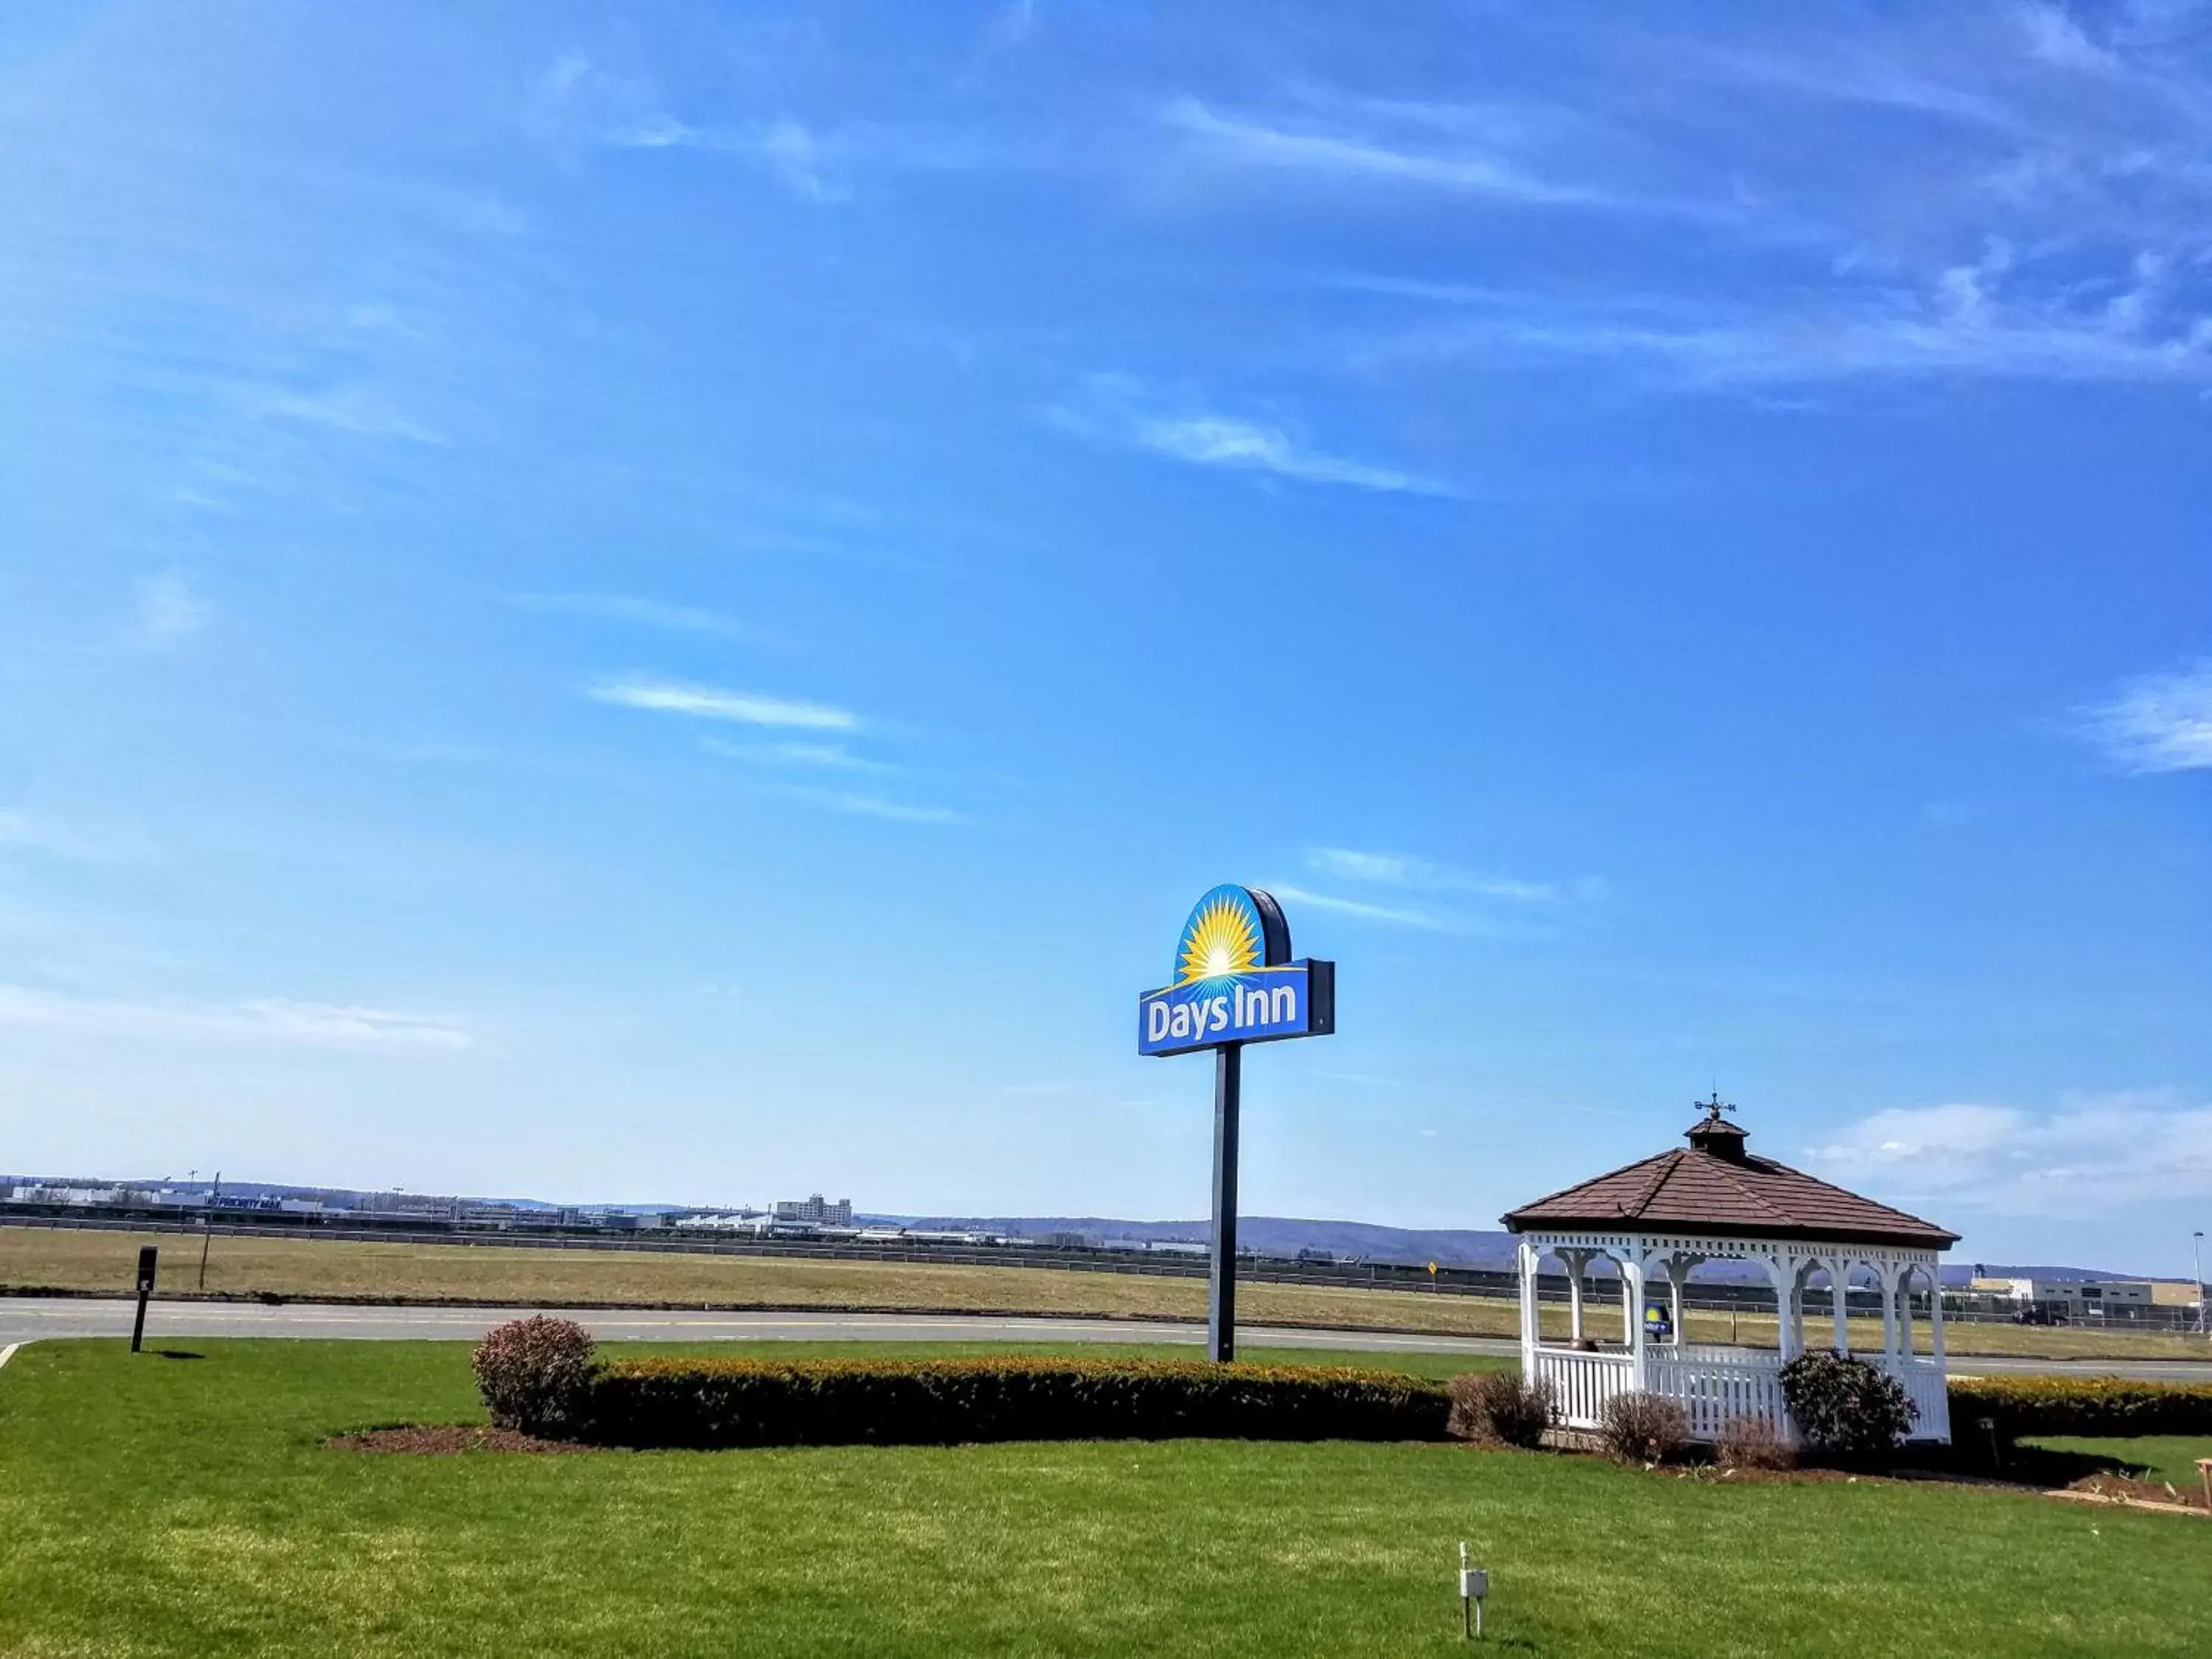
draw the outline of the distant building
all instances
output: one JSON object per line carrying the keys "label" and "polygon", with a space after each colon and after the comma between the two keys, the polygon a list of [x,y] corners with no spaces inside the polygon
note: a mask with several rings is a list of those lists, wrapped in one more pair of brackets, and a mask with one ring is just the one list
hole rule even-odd
{"label": "distant building", "polygon": [[818,1192],[802,1200],[777,1200],[772,1206],[772,1217],[775,1221],[842,1226],[851,1225],[853,1211],[850,1198],[830,1202]]}
{"label": "distant building", "polygon": [[2197,1300],[2188,1284],[2145,1280],[2100,1279],[2068,1279],[1978,1276],[1972,1281],[1972,1291],[2004,1299],[2023,1310],[2033,1309],[2071,1318],[2116,1316],[2126,1318],[2154,1307],[2191,1307]]}

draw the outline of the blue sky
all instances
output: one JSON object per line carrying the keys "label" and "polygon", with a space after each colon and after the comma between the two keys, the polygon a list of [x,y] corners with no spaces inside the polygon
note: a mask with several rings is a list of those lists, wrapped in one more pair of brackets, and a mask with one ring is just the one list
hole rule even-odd
{"label": "blue sky", "polygon": [[1250,1057],[1244,1189],[1249,1211],[1455,1226],[1670,1143],[1716,1082],[1766,1152],[1948,1221],[1973,1255],[2186,1271],[2188,1230],[2212,1224],[2212,17],[2193,4],[1886,9],[1037,4],[961,7],[9,6],[0,27],[0,1110],[11,1168],[233,1175],[601,1200],[759,1200],[820,1188],[873,1210],[1202,1214],[1210,1124],[1204,1062],[1137,1059],[1132,1016],[1198,893],[1227,878],[1272,886],[1304,951],[1340,961],[1340,1036]]}

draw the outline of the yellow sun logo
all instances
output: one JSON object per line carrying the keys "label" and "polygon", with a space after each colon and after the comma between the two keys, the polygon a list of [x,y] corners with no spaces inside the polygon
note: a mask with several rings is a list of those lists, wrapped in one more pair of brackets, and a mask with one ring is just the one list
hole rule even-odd
{"label": "yellow sun logo", "polygon": [[1249,900],[1239,895],[1225,894],[1201,905],[1186,926],[1179,954],[1178,983],[1227,977],[1255,970],[1262,965],[1262,939],[1259,916]]}

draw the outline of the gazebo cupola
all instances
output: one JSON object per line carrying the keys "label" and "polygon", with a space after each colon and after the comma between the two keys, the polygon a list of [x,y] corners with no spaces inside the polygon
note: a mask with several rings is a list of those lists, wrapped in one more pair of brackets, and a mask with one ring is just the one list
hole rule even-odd
{"label": "gazebo cupola", "polygon": [[[1881,1346],[1858,1354],[1897,1377],[1919,1412],[1914,1438],[1949,1440],[1938,1259],[1959,1237],[1934,1224],[1749,1152],[1747,1134],[1716,1094],[1684,1137],[1689,1144],[1585,1181],[1509,1212],[1503,1222],[1517,1237],[1523,1375],[1552,1386],[1568,1427],[1595,1428],[1607,1398],[1635,1389],[1675,1397],[1689,1412],[1693,1434],[1712,1439],[1732,1417],[1759,1417],[1793,1433],[1778,1387],[1779,1369],[1805,1349],[1804,1297],[1816,1279],[1826,1278],[1834,1349],[1851,1352],[1847,1297],[1855,1276],[1877,1291]],[[1699,1264],[1724,1259],[1760,1267],[1773,1291],[1778,1339],[1776,1349],[1686,1342],[1684,1286]],[[1622,1286],[1622,1331],[1616,1345],[1586,1333],[1585,1275],[1601,1258],[1611,1261]],[[1547,1259],[1565,1267],[1569,1308],[1566,1345],[1545,1341],[1540,1328],[1540,1277]],[[1673,1317],[1669,1340],[1653,1340],[1642,1314],[1656,1274],[1667,1282]],[[1930,1350],[1915,1351],[1914,1286],[1924,1286]]]}

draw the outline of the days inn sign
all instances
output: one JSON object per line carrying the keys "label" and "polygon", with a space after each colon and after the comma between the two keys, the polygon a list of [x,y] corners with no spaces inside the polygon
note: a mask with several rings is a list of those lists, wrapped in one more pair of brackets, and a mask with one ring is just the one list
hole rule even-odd
{"label": "days inn sign", "polygon": [[1334,1018],[1334,964],[1329,961],[1291,960],[1289,930],[1278,902],[1265,891],[1226,884],[1205,893],[1192,911],[1177,943],[1174,982],[1141,995],[1139,1006],[1139,1050],[1144,1055],[1165,1055],[1224,1045],[1332,1034]]}
{"label": "days inn sign", "polygon": [[1226,884],[1205,893],[1185,922],[1176,949],[1173,983],[1139,996],[1139,1049],[1145,1055],[1169,1055],[1212,1048],[1216,1063],[1212,1230],[1210,1253],[1208,1352],[1224,1363],[1234,1358],[1237,1201],[1242,1051],[1245,1044],[1330,1034],[1334,1030],[1334,963],[1291,959],[1288,926],[1274,897],[1261,890]]}

